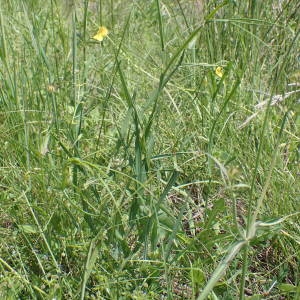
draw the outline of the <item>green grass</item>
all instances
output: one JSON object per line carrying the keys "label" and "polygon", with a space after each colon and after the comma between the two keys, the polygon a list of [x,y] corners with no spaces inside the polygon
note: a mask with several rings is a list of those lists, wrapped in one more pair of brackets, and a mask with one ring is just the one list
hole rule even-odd
{"label": "green grass", "polygon": [[[299,118],[300,63],[299,50],[299,1],[242,1],[160,0],[150,1],[92,0],[10,1],[0,0],[0,162],[0,235],[0,299],[300,299],[300,259]],[[100,26],[106,26],[110,34],[101,42],[92,39]],[[223,67],[223,77],[216,76],[216,67]]]}

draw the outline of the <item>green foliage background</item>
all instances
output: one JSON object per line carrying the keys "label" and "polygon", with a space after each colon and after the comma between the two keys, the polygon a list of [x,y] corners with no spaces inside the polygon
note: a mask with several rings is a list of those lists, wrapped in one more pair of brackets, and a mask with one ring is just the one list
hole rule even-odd
{"label": "green foliage background", "polygon": [[[299,273],[300,228],[299,223],[299,93],[300,89],[299,24],[299,1],[217,1],[192,0],[78,1],[0,0],[0,149],[0,235],[0,299],[296,299],[300,298]],[[101,43],[92,39],[100,26],[107,26],[110,34]],[[223,67],[223,77],[216,76],[216,67]]]}

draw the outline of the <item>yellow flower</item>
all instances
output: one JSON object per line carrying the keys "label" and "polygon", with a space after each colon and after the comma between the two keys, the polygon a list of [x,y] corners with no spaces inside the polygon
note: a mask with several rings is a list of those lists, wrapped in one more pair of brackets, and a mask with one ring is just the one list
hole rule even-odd
{"label": "yellow flower", "polygon": [[56,92],[56,87],[55,86],[50,84],[50,85],[47,86],[47,90],[49,93],[53,93]]}
{"label": "yellow flower", "polygon": [[218,67],[215,69],[215,73],[218,77],[222,78],[223,76],[223,68],[222,67]]}
{"label": "yellow flower", "polygon": [[97,31],[96,35],[93,36],[93,40],[94,39],[101,42],[101,40],[102,42],[104,38],[107,37],[108,33],[108,29],[106,27],[102,26],[100,28],[99,26],[98,33]]}

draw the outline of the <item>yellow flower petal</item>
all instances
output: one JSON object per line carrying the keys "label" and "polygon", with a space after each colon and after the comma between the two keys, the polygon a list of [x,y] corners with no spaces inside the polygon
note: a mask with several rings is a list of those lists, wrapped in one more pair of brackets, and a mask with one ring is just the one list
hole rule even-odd
{"label": "yellow flower petal", "polygon": [[223,68],[222,67],[218,67],[215,69],[215,73],[218,77],[222,78],[223,76]]}
{"label": "yellow flower petal", "polygon": [[93,40],[94,39],[98,41],[103,41],[104,38],[107,37],[108,33],[108,29],[106,27],[102,26],[100,28],[99,26],[98,33],[97,31],[96,35],[93,36]]}
{"label": "yellow flower petal", "polygon": [[47,90],[49,93],[53,93],[56,92],[56,87],[55,86],[50,84],[50,85],[47,86]]}

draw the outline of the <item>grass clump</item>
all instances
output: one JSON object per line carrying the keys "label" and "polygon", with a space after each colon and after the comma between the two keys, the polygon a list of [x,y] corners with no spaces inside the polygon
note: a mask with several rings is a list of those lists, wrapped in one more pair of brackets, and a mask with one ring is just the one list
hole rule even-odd
{"label": "grass clump", "polygon": [[105,1],[0,1],[0,135],[3,142],[0,148],[1,230],[0,264],[1,268],[0,295],[3,299],[296,299],[299,295],[299,147],[299,18],[297,1],[134,1],[126,2],[117,0]]}

